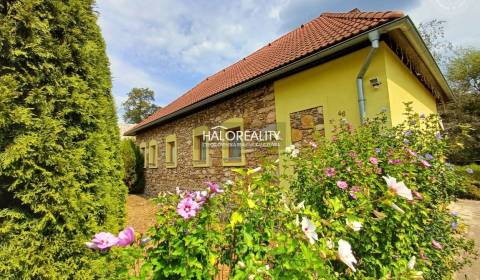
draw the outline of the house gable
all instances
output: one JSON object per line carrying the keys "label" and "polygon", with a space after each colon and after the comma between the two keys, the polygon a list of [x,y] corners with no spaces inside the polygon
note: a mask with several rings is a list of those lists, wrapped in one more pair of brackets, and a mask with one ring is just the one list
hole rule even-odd
{"label": "house gable", "polygon": [[386,48],[384,53],[385,57],[386,67],[385,67],[387,79],[386,84],[388,88],[389,106],[389,116],[393,125],[399,124],[405,120],[405,102],[410,102],[413,109],[416,113],[428,115],[437,113],[437,103],[435,98],[431,91],[424,85],[390,48]]}

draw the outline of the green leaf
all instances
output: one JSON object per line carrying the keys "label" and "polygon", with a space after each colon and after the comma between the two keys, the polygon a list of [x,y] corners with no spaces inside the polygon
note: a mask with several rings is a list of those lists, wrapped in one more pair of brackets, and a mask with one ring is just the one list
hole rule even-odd
{"label": "green leaf", "polygon": [[239,213],[235,211],[236,212],[233,212],[230,218],[230,225],[233,229],[237,223],[242,223],[244,219],[242,215]]}

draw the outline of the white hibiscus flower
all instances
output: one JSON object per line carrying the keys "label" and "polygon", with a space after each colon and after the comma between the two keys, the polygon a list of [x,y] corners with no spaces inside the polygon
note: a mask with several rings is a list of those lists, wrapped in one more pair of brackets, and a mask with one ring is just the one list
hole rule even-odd
{"label": "white hibiscus flower", "polygon": [[407,199],[408,200],[413,200],[412,192],[409,188],[408,189],[404,183],[405,182],[397,182],[396,178],[386,175],[388,176],[383,176],[384,180],[385,180],[388,187],[392,190],[398,195]]}
{"label": "white hibiscus flower", "polygon": [[358,221],[349,221],[347,218],[346,222],[347,226],[351,228],[352,230],[356,231],[360,231],[362,227],[362,224]]}
{"label": "white hibiscus flower", "polygon": [[301,224],[302,230],[305,234],[309,240],[310,243],[313,244],[318,240],[318,236],[316,232],[316,227],[308,218],[304,217],[302,217],[302,221]]}
{"label": "white hibiscus flower", "polygon": [[357,261],[354,256],[351,249],[351,245],[346,241],[341,239],[338,242],[339,247],[338,250],[338,258],[345,264],[354,272],[356,271],[355,267],[352,265],[357,263]]}

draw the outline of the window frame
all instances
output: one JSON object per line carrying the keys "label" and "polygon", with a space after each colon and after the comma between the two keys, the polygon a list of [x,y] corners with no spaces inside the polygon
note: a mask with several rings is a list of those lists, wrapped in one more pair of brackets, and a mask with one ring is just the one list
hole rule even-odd
{"label": "window frame", "polygon": [[209,128],[206,126],[201,126],[194,129],[193,128],[192,135],[192,165],[195,167],[209,167],[211,162],[210,161],[210,153],[208,143],[208,139],[205,139],[205,160],[201,160],[201,146],[200,148],[201,141],[197,138],[202,137],[203,139],[203,134],[204,132],[208,132]]}
{"label": "window frame", "polygon": [[[148,151],[148,167],[151,168],[158,168],[158,142],[155,140],[151,140],[150,142],[149,140]],[[153,146],[153,151],[152,149]]]}
{"label": "window frame", "polygon": [[[233,141],[229,141],[227,140],[228,143],[231,143],[240,144],[240,147],[235,146],[237,147],[228,146],[227,155],[226,159],[227,158],[230,160],[234,161],[233,158],[237,158],[239,159],[235,161],[241,161],[241,149],[242,151],[241,145],[242,143],[240,139],[236,138]],[[237,126],[232,128],[226,129],[226,133],[230,132],[230,131],[234,132],[234,134],[238,135],[237,131],[241,131],[241,127],[239,126]],[[234,157],[233,155],[232,157],[232,153],[239,153],[239,155]]]}
{"label": "window frame", "polygon": [[222,123],[223,128],[221,132],[223,141],[222,150],[222,165],[231,167],[234,166],[245,166],[246,162],[244,142],[241,138],[239,141],[240,145],[240,160],[231,160],[230,155],[230,148],[228,145],[229,141],[227,139],[226,135],[227,131],[232,129],[239,128],[240,131],[244,131],[243,118],[230,118]]}
{"label": "window frame", "polygon": [[[177,167],[178,149],[178,144],[176,140],[176,134],[172,134],[165,137],[165,164],[166,168],[175,168]],[[171,144],[169,143],[173,143],[173,151],[171,148]]]}
{"label": "window frame", "polygon": [[139,146],[140,149],[143,156],[144,162],[143,167],[144,169],[148,168],[148,151],[147,146],[145,142],[141,142]]}

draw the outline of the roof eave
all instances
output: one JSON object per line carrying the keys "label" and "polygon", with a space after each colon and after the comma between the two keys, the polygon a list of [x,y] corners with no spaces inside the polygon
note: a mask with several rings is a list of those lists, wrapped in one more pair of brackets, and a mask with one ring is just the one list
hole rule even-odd
{"label": "roof eave", "polygon": [[363,32],[344,41],[338,43],[327,48],[323,49],[278,68],[226,90],[195,103],[144,125],[139,127],[136,127],[124,133],[125,136],[135,136],[141,131],[192,111],[206,105],[263,82],[274,79],[301,67],[312,63],[335,53],[366,41],[370,32],[376,30],[381,34],[385,34],[392,30],[400,28],[407,36],[406,36],[413,44],[417,51],[419,51],[422,58],[427,65],[434,76],[441,86],[446,96],[453,98],[453,94],[439,68],[419,34],[414,24],[408,16],[404,16]]}
{"label": "roof eave", "polygon": [[448,83],[440,68],[429,50],[415,25],[409,16],[405,16],[402,21],[399,22],[399,27],[412,46],[421,58],[427,67],[433,77],[441,88],[442,94],[447,99],[442,101],[449,101],[455,99],[453,92]]}

